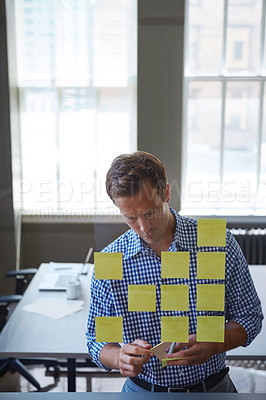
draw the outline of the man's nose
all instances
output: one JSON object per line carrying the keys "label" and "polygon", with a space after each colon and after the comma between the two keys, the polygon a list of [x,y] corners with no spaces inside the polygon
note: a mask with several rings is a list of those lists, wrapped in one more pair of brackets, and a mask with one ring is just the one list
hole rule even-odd
{"label": "man's nose", "polygon": [[148,233],[150,229],[151,225],[149,220],[146,218],[139,218],[139,226],[140,230],[144,233]]}

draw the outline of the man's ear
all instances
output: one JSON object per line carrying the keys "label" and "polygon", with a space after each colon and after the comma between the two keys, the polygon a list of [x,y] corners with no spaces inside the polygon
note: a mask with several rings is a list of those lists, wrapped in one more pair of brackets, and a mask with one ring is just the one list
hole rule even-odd
{"label": "man's ear", "polygon": [[165,201],[168,203],[170,200],[171,195],[170,191],[170,187],[169,183],[166,184],[165,193]]}

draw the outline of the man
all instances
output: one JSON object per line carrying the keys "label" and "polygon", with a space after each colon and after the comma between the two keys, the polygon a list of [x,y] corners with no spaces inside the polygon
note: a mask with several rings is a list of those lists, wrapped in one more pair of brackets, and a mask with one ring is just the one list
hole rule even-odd
{"label": "man", "polygon": [[[121,374],[128,377],[122,391],[186,391],[235,392],[236,390],[225,368],[225,352],[236,347],[249,345],[260,331],[263,317],[260,303],[251,278],[246,261],[238,245],[228,230],[226,237],[226,248],[215,248],[215,251],[226,251],[225,306],[225,343],[196,342],[196,332],[197,312],[195,307],[197,278],[196,271],[197,257],[197,221],[181,216],[169,207],[170,189],[163,164],[153,155],[141,151],[130,155],[121,155],[114,160],[107,174],[106,181],[107,193],[119,209],[126,223],[131,229],[103,250],[105,252],[123,252],[123,280],[95,280],[93,275],[91,290],[91,302],[87,333],[89,352],[96,363],[107,370],[119,369]],[[161,341],[161,316],[170,314],[160,310],[160,288],[163,281],[161,277],[161,251],[190,251],[190,278],[181,282],[189,285],[190,295],[190,306],[188,312],[173,312],[169,315],[189,315],[189,343],[177,343],[173,354],[167,356],[170,358],[178,357],[183,359],[168,362],[167,368],[162,368],[159,360],[155,357],[150,349]],[[129,284],[156,284],[156,312],[128,312],[127,297],[128,293],[127,288]],[[117,316],[123,316],[123,332],[124,344],[112,343],[96,343],[95,338],[95,316]],[[179,284],[180,279],[166,279],[166,284]]]}

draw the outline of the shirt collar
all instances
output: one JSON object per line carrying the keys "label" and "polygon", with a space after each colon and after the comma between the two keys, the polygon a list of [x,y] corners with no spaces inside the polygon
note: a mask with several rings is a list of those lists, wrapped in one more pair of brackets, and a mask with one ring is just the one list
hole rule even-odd
{"label": "shirt collar", "polygon": [[174,216],[176,220],[176,229],[175,229],[173,241],[178,245],[186,250],[193,250],[197,244],[197,235],[195,234],[197,225],[197,221],[195,219],[187,217],[184,217],[180,215],[174,210],[170,207],[170,211]]}
{"label": "shirt collar", "polygon": [[127,249],[123,256],[124,259],[128,259],[136,255],[137,253],[142,252],[144,251],[142,243],[140,238],[131,228],[129,231],[129,244],[127,247]]}

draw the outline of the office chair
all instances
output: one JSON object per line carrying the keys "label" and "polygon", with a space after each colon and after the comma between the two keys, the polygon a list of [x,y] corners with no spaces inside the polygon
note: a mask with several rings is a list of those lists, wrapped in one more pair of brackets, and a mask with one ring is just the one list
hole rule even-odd
{"label": "office chair", "polygon": [[37,271],[37,268],[29,268],[27,269],[17,270],[13,270],[6,273],[7,278],[11,277],[15,278],[15,294],[19,295],[23,294],[32,278]]}
{"label": "office chair", "polygon": [[8,318],[10,311],[10,305],[18,303],[21,299],[23,294],[27,287],[30,281],[37,270],[36,268],[28,268],[30,269],[17,270],[13,270],[6,273],[6,277],[15,277],[15,294],[10,295],[6,295],[0,296],[0,333]]}
{"label": "office chair", "polygon": [[[11,304],[18,303],[21,299],[24,292],[31,279],[38,269],[35,268],[26,269],[17,271],[11,271],[7,272],[6,277],[14,277],[16,280],[15,290],[16,294],[10,295],[6,295],[0,296],[0,333],[3,328],[8,318]],[[12,373],[17,372],[30,382],[37,390],[41,389],[40,385],[36,379],[32,376],[24,366],[18,358],[9,357],[0,360],[0,376],[2,376],[8,371]]]}

